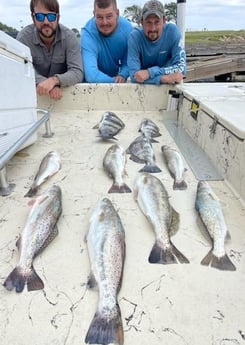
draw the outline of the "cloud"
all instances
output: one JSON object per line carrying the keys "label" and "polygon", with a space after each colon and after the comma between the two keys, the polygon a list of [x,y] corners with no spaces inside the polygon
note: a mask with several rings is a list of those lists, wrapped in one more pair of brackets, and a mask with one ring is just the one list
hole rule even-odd
{"label": "cloud", "polygon": [[[222,29],[238,30],[245,29],[245,22],[243,16],[245,12],[245,0],[240,0],[186,0],[186,28],[190,30],[201,30],[205,28],[212,30],[224,30]],[[82,1],[72,0],[59,0],[61,16],[61,23],[62,23],[70,28],[76,28],[79,30],[93,14],[93,0]],[[1,0],[0,4],[1,22],[18,30],[23,26],[31,23],[31,18],[29,8],[29,1],[11,0]],[[118,0],[118,6],[122,15],[125,7],[137,5],[142,7],[145,2],[144,0]],[[167,3],[172,1],[168,0]]]}

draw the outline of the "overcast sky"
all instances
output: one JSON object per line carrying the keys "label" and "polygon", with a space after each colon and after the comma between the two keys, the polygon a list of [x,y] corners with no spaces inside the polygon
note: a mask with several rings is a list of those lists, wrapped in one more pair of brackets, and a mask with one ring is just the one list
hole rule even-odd
{"label": "overcast sky", "polygon": [[[245,0],[186,0],[186,13],[185,22],[186,30],[202,30],[205,28],[209,30],[245,30]],[[93,0],[59,0],[61,17],[60,22],[69,27],[70,28],[77,28],[80,32],[80,29],[92,15],[93,7]],[[30,23],[31,19],[29,9],[30,0],[0,0],[0,22],[7,25],[16,28],[18,31],[22,27]],[[118,6],[122,15],[125,7],[136,5],[143,6],[146,0],[118,0]],[[166,1],[166,3],[170,3],[172,1]]]}

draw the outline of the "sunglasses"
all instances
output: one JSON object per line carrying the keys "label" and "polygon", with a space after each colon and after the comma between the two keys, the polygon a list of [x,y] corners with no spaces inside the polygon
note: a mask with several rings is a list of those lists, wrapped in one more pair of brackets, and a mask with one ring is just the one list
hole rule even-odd
{"label": "sunglasses", "polygon": [[56,21],[57,17],[57,13],[34,13],[35,19],[40,22],[43,22],[45,19],[46,16],[49,22],[53,22]]}

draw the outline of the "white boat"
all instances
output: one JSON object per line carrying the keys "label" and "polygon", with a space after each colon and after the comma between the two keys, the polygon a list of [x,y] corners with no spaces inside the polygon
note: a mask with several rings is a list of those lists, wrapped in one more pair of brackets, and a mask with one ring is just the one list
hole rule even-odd
{"label": "white boat", "polygon": [[[36,257],[34,263],[35,269],[44,281],[44,290],[29,292],[25,289],[21,294],[8,291],[2,286],[0,290],[1,307],[0,320],[0,344],[20,345],[31,343],[38,345],[64,344],[83,345],[85,336],[96,309],[98,298],[97,292],[88,290],[86,285],[90,271],[87,248],[84,237],[89,227],[89,219],[99,198],[109,197],[118,211],[125,229],[126,243],[126,257],[122,285],[119,296],[124,332],[124,344],[141,344],[198,345],[235,343],[241,345],[245,338],[244,318],[245,314],[245,299],[244,295],[245,277],[244,205],[245,193],[245,83],[182,84],[177,86],[165,85],[157,86],[130,84],[89,84],[83,83],[65,89],[61,101],[53,101],[46,97],[39,97],[35,104],[35,95],[31,109],[39,108],[49,113],[53,136],[43,137],[44,128],[38,127],[34,142],[16,149],[4,165],[4,188],[8,183],[16,185],[6,196],[0,196],[0,267],[2,283],[16,264],[19,256],[15,243],[24,226],[29,210],[24,195],[29,188],[42,158],[51,150],[59,151],[62,162],[62,169],[40,187],[40,193],[52,183],[58,183],[63,190],[63,214],[58,223],[59,235],[44,252]],[[103,169],[102,162],[105,152],[113,142],[101,140],[93,126],[97,124],[105,111],[114,111],[123,121],[126,127],[117,135],[118,143],[126,149],[138,133],[139,124],[143,118],[150,118],[158,125],[162,135],[153,145],[157,164],[163,171],[155,175],[162,181],[169,194],[171,203],[180,215],[180,228],[172,240],[191,262],[185,265],[153,265],[148,262],[148,257],[154,241],[154,233],[133,198],[133,193],[117,194],[107,194],[111,181]],[[236,272],[221,271],[210,267],[201,266],[200,262],[211,248],[211,244],[203,235],[197,220],[197,213],[194,207],[198,180],[207,180],[220,201],[231,239],[226,245],[227,253],[236,267]],[[173,181],[163,160],[161,146],[166,144],[180,151],[187,170],[185,176],[188,187],[185,191],[172,190]],[[132,188],[141,165],[128,159],[126,167],[127,175],[124,181]],[[13,81],[18,91],[22,88],[22,78]],[[6,151],[0,145],[2,162]],[[0,115],[5,116],[0,103]],[[29,97],[27,92],[22,98]]]}

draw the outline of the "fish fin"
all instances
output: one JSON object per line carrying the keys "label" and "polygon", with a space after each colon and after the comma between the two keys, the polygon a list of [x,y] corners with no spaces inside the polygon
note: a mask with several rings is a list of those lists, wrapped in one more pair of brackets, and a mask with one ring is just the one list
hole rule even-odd
{"label": "fish fin", "polygon": [[152,138],[150,138],[151,143],[158,143],[160,142]]}
{"label": "fish fin", "polygon": [[183,190],[187,189],[187,183],[183,180],[180,182],[174,181],[173,188],[175,190]]}
{"label": "fish fin", "polygon": [[145,172],[154,173],[158,173],[162,171],[158,166],[154,164],[155,165],[146,164],[143,168],[138,171],[141,172]]}
{"label": "fish fin", "polygon": [[16,242],[16,246],[18,249],[19,251],[21,247],[21,235],[19,235],[19,237]]}
{"label": "fish fin", "polygon": [[127,185],[126,183],[120,184],[122,185],[118,185],[114,183],[113,184],[109,190],[108,193],[131,193],[132,191]]}
{"label": "fish fin", "polygon": [[114,315],[111,318],[107,315],[104,316],[102,313],[96,312],[94,317],[90,325],[85,339],[85,343],[94,344],[117,344],[122,345],[124,336],[123,331],[120,308],[116,304],[116,311],[110,314]]}
{"label": "fish fin", "polygon": [[173,236],[177,233],[179,229],[180,217],[178,212],[172,207],[172,218],[170,227],[169,232],[169,236]]}
{"label": "fish fin", "polygon": [[26,281],[27,283],[28,291],[43,289],[44,285],[41,279],[32,267],[28,273],[25,271],[24,273],[20,266],[16,266],[6,279],[3,285],[6,289],[10,291],[14,289],[19,293],[23,291]]}
{"label": "fish fin", "polygon": [[98,129],[99,127],[99,123],[95,125],[91,128],[94,129]]}
{"label": "fish fin", "polygon": [[189,263],[189,261],[171,242],[169,248],[163,248],[156,242],[153,247],[148,260],[149,260],[150,263],[169,264],[177,264],[179,260],[179,263]]}
{"label": "fish fin", "polygon": [[225,241],[228,242],[231,240],[231,236],[229,231],[228,230],[225,237]]}
{"label": "fish fin", "polygon": [[88,280],[87,284],[88,288],[92,289],[96,287],[97,287],[97,282],[95,278],[93,273],[91,272],[89,277]]}
{"label": "fish fin", "polygon": [[38,187],[37,186],[35,187],[31,187],[28,192],[23,196],[26,197],[31,197],[35,195],[36,195],[37,191],[38,191]]}
{"label": "fish fin", "polygon": [[44,284],[42,280],[38,275],[32,266],[32,270],[31,273],[27,278],[27,287],[28,291],[31,291],[40,290],[44,288]]}
{"label": "fish fin", "polygon": [[235,265],[232,262],[227,254],[221,257],[218,257],[213,254],[212,249],[211,249],[201,262],[201,265],[207,266],[212,265],[210,266],[220,270],[227,271],[235,271],[236,269]]}

